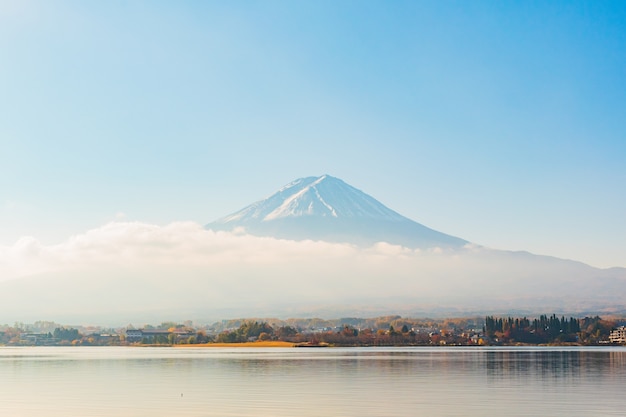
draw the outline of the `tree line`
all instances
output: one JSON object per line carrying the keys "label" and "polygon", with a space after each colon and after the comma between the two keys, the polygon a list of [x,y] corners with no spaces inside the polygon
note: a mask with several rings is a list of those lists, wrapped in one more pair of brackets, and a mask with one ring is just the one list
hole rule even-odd
{"label": "tree line", "polygon": [[561,316],[560,318],[554,314],[550,316],[542,315],[531,320],[526,317],[519,318],[507,317],[506,318],[490,316],[485,316],[484,332],[486,336],[496,343],[503,343],[507,344],[516,343],[541,344],[560,343],[594,344],[607,339],[611,329],[616,327],[617,321],[603,319],[598,316],[592,317],[578,318]]}
{"label": "tree line", "polygon": [[589,345],[607,342],[610,331],[620,325],[626,324],[626,318],[602,318],[598,316],[579,318],[552,315],[539,315],[535,318],[487,316],[483,318],[415,319],[396,316],[387,316],[368,319],[348,318],[329,320],[315,319],[242,319],[223,321],[210,326],[195,328],[190,321],[183,324],[165,322],[157,326],[145,325],[143,329],[168,330],[136,342],[125,341],[125,329],[108,329],[104,332],[85,331],[48,322],[37,322],[32,325],[17,323],[13,326],[0,325],[0,344],[19,345],[121,345],[132,343],[169,345],[178,344],[235,343],[254,341],[280,341],[315,345],[324,344],[339,346],[410,346],[433,345],[500,345],[523,344],[566,344],[571,343]]}

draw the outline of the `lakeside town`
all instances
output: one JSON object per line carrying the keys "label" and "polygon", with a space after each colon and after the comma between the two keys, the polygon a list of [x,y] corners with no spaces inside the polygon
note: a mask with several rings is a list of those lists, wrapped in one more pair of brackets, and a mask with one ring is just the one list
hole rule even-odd
{"label": "lakeside town", "polygon": [[470,346],[555,345],[588,345],[626,344],[626,318],[602,317],[567,318],[553,314],[531,318],[523,317],[503,317],[489,316],[477,318],[423,319],[404,318],[400,316],[387,316],[372,318],[344,318],[329,320],[316,318],[304,319],[243,319],[225,320],[208,325],[198,325],[188,320],[182,323],[164,322],[158,325],[127,326],[116,328],[106,328],[94,326],[68,326],[49,321],[39,321],[29,324],[0,325],[0,345],[11,346],[161,346],[192,345],[203,346],[231,344],[245,344],[250,346]]}

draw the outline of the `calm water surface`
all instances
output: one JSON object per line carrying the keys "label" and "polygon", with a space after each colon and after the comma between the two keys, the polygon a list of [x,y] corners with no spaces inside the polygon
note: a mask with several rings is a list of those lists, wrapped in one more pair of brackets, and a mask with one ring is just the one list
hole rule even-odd
{"label": "calm water surface", "polygon": [[0,348],[0,417],[95,416],[299,416],[598,416],[624,416],[624,393],[626,386],[626,348],[385,348],[308,349],[134,348],[122,347],[108,348],[53,348]]}

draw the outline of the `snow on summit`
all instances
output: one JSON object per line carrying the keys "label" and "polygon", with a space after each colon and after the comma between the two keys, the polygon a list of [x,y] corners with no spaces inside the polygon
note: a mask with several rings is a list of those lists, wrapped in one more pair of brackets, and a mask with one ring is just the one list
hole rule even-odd
{"label": "snow on summit", "polygon": [[282,218],[308,216],[352,217],[375,218],[383,218],[400,222],[404,217],[383,205],[373,198],[339,179],[328,175],[318,177],[308,177],[298,179],[282,187],[278,192],[231,215],[216,221],[222,223],[226,223],[236,220],[245,221],[251,219],[259,219],[263,221],[269,221]]}
{"label": "snow on summit", "polygon": [[298,179],[289,183],[267,198],[256,202],[234,213],[207,225],[208,230],[231,230],[242,227],[251,234],[298,240],[308,239],[371,244],[382,241],[411,246],[462,246],[466,241],[432,230],[409,219],[390,209],[372,197],[337,178],[327,175],[316,177],[307,177]]}
{"label": "snow on summit", "polygon": [[334,217],[338,217],[337,213],[333,207],[327,203],[321,195],[317,187],[327,176],[324,176],[317,179],[312,183],[303,188],[289,197],[277,208],[263,218],[264,221],[285,217],[308,215],[321,215],[323,216],[330,215]]}

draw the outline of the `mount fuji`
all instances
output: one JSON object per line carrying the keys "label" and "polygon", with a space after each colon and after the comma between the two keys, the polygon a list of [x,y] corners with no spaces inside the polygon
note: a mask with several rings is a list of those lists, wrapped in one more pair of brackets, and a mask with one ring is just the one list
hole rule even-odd
{"label": "mount fuji", "polygon": [[275,193],[236,212],[206,225],[207,229],[217,231],[229,231],[243,229],[247,234],[293,240],[318,240],[330,242],[351,243],[359,245],[369,245],[379,242],[385,242],[413,248],[446,247],[457,248],[466,245],[467,241],[429,228],[405,217],[387,207],[369,195],[351,186],[340,179],[327,175],[317,177],[300,178],[284,186]]}
{"label": "mount fuji", "polygon": [[[0,305],[0,315],[6,322],[52,318],[56,320],[109,323],[149,322],[195,318],[204,320],[236,317],[337,317],[399,314],[417,317],[522,313],[527,314],[551,312],[566,314],[626,314],[626,268],[600,269],[575,261],[528,253],[492,249],[428,228],[401,215],[339,179],[326,175],[295,180],[267,198],[205,226],[192,222],[177,222],[164,226],[135,222],[114,222],[73,237],[61,244],[47,246],[31,238],[22,240],[8,250],[0,246],[0,294],[6,294]],[[15,275],[9,280],[3,280],[7,274]],[[420,250],[435,247],[442,250]]]}

